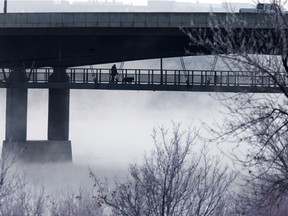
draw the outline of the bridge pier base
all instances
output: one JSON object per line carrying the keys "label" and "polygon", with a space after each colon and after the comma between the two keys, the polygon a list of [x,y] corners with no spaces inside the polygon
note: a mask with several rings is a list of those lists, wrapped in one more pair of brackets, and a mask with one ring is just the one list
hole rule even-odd
{"label": "bridge pier base", "polygon": [[[49,89],[49,102],[48,125],[48,140],[43,140],[27,141],[27,108],[28,88],[17,88],[17,83],[25,82],[27,81],[24,69],[16,71],[13,71],[8,79],[8,82],[14,82],[13,88],[7,88],[6,121],[6,134],[2,149],[2,158],[5,157],[14,158],[18,161],[25,162],[34,162],[38,163],[55,162],[72,162],[72,156],[71,143],[68,139],[69,133],[69,101],[70,91],[66,89]],[[60,70],[55,70],[49,79],[52,82],[66,82],[69,78],[65,70],[58,69]]]}
{"label": "bridge pier base", "polygon": [[54,141],[39,140],[23,141],[8,141],[3,141],[2,153],[2,157],[14,158],[18,161],[29,163],[39,163],[68,162],[72,162],[72,158],[71,141],[58,141],[60,140]]}

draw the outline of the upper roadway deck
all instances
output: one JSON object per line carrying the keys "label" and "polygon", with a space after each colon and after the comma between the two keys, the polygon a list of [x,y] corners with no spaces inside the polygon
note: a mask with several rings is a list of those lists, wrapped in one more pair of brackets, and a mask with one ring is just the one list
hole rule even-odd
{"label": "upper roadway deck", "polygon": [[195,18],[195,14],[179,13],[130,13],[109,13],[104,13],[20,13],[0,14],[0,26],[7,28],[25,28],[29,27],[38,28],[48,27],[53,28],[60,28],[71,27],[75,28],[80,27],[137,27],[157,27],[161,28],[165,27],[169,27],[190,26],[192,20],[197,22],[197,24],[203,24],[200,26],[207,26],[206,24],[207,14],[197,14],[196,19]]}
{"label": "upper roadway deck", "polygon": [[[103,63],[177,56],[182,56],[186,55],[189,48],[189,55],[209,54],[209,50],[204,50],[200,47],[196,45],[189,47],[189,39],[187,35],[181,31],[180,27],[204,28],[209,28],[212,20],[217,22],[224,27],[231,24],[231,20],[234,15],[223,13],[216,14],[202,13],[10,13],[6,14],[0,14],[0,67],[12,68],[13,67],[23,67],[28,68],[32,66],[39,67],[47,66],[52,67],[68,67]],[[259,14],[253,14],[234,14],[240,22],[233,23],[233,28],[260,29],[274,28],[269,20],[271,15]]]}
{"label": "upper roadway deck", "polygon": [[[200,27],[205,28],[210,27],[210,21],[217,21],[224,26],[227,26],[227,23],[232,23],[229,19],[234,15],[239,21],[245,21],[245,28],[270,28],[273,26],[267,20],[271,16],[268,14],[254,13],[238,13],[234,14],[220,13],[213,14],[209,13],[182,13],[158,12],[160,13],[153,12],[149,13],[133,12],[113,12],[109,13],[105,12],[106,13],[12,13],[0,14],[0,26],[2,29],[15,28],[21,29],[38,28],[102,28],[100,27],[121,28],[178,28],[182,26],[187,27],[191,27],[191,22],[195,28]],[[240,22],[232,27],[236,28],[242,28],[243,26]],[[1,35],[5,35],[5,31],[1,30]]]}

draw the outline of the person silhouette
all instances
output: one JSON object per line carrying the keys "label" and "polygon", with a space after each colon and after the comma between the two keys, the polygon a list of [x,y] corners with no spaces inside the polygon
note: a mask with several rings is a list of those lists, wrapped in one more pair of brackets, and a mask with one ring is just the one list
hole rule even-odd
{"label": "person silhouette", "polygon": [[115,82],[115,78],[117,74],[118,74],[117,69],[115,64],[114,63],[111,69],[111,83],[114,83]]}

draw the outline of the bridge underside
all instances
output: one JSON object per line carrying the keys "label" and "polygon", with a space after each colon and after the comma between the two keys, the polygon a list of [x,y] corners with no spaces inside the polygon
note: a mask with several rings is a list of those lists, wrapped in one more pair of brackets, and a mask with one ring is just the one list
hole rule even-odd
{"label": "bridge underside", "polygon": [[53,67],[68,67],[125,61],[169,57],[184,56],[188,54],[186,50],[190,49],[190,55],[196,54],[200,51],[199,47],[189,48],[189,38],[178,28],[169,28],[160,30],[156,30],[152,28],[144,30],[140,28],[128,28],[124,31],[116,28],[88,29],[54,29],[49,28],[36,31],[31,29],[10,29],[5,29],[5,33],[0,31],[0,66],[3,68],[14,68],[18,67],[30,68],[32,64],[36,67],[42,67],[46,66]]}
{"label": "bridge underside", "polygon": [[[192,44],[187,34],[186,34],[178,28],[126,28],[101,28],[43,28],[39,29],[27,28],[23,29],[19,28],[12,28],[0,29],[0,67],[5,68],[12,68],[51,67],[70,67],[117,62],[158,58],[201,55],[210,55],[213,49],[208,47],[203,47],[197,44]],[[255,46],[255,50],[251,50],[251,53],[256,53],[269,54],[270,50],[265,48],[259,41],[259,47]],[[202,30],[206,36],[213,35],[210,29]],[[239,41],[239,44],[235,43],[235,46],[241,45],[243,38],[235,38],[234,41]],[[247,38],[253,34],[253,30],[249,30],[246,34]],[[198,34],[196,29],[191,29],[191,33]],[[257,30],[263,34],[269,30]],[[225,46],[222,51],[225,55]],[[234,37],[239,37],[236,33]]]}

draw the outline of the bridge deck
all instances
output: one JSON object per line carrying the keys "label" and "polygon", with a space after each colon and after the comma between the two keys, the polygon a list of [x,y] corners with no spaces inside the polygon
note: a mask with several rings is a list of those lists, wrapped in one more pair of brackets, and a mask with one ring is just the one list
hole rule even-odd
{"label": "bridge deck", "polygon": [[[118,74],[115,78],[115,82],[111,83],[111,70],[103,68],[68,68],[66,71],[70,78],[69,82],[65,83],[61,82],[49,82],[48,78],[53,72],[53,68],[39,68],[41,69],[26,70],[26,73],[28,80],[27,82],[9,82],[7,78],[11,72],[10,70],[5,70],[0,73],[0,88],[18,87],[31,88],[56,88],[85,89],[138,90],[181,91],[205,91],[228,92],[241,92],[243,91],[252,92],[275,93],[280,92],[272,79],[268,76],[258,72],[246,71],[222,71],[200,70],[171,70],[149,69],[118,69]],[[279,77],[284,77],[280,73]]]}

